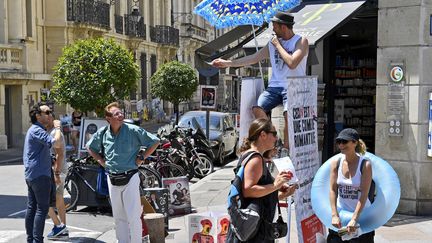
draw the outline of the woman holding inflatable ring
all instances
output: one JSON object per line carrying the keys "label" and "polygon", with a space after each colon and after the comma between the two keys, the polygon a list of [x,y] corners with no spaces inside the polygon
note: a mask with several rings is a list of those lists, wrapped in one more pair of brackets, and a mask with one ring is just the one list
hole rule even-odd
{"label": "woman holding inflatable ring", "polygon": [[[355,129],[347,128],[340,132],[336,139],[336,143],[342,155],[339,159],[331,161],[330,170],[330,202],[332,215],[331,220],[332,225],[338,229],[342,229],[341,220],[339,216],[339,211],[342,210],[353,212],[352,218],[346,226],[347,233],[355,233],[359,226],[357,222],[363,209],[371,205],[368,196],[369,191],[372,181],[372,167],[371,162],[363,157],[366,152],[366,145],[359,137],[358,133]],[[329,243],[349,242],[374,243],[374,231],[359,236],[344,242],[340,234],[330,229],[327,241]]]}

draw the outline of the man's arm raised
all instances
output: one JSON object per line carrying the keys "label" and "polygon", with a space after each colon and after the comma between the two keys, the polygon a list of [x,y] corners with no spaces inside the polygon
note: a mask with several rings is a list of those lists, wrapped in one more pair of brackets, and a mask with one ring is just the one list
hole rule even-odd
{"label": "man's arm raised", "polygon": [[266,46],[262,48],[257,52],[251,55],[247,56],[237,59],[231,60],[227,60],[219,58],[212,61],[211,64],[213,66],[219,68],[234,67],[238,67],[255,64],[262,60],[270,58],[269,57],[268,45],[266,45]]}

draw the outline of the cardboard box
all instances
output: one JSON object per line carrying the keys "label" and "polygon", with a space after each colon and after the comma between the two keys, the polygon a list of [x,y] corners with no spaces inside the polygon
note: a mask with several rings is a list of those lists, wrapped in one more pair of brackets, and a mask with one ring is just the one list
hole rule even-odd
{"label": "cardboard box", "polygon": [[189,179],[185,176],[180,177],[170,178],[163,178],[162,181],[164,186],[169,192],[169,200],[168,209],[169,215],[182,215],[191,213],[191,203],[189,187]]}
{"label": "cardboard box", "polygon": [[188,216],[188,227],[189,241],[187,242],[194,243],[210,242],[219,243],[225,243],[228,231],[229,225],[229,215],[225,213],[213,212],[206,212],[204,213],[193,214]]}

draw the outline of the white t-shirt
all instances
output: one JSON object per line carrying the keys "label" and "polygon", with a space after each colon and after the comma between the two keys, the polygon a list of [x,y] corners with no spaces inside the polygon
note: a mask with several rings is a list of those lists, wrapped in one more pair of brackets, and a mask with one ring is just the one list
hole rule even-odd
{"label": "white t-shirt", "polygon": [[[338,169],[338,173],[337,182],[338,188],[337,207],[352,212],[354,212],[361,195],[360,187],[361,183],[361,175],[362,177],[361,168],[361,162],[364,158],[360,156],[357,167],[355,175],[351,179],[345,178],[342,172],[342,163],[345,159],[345,156],[343,156],[340,161]],[[366,201],[365,208],[371,204],[368,198]]]}
{"label": "white t-shirt", "polygon": [[[287,77],[292,77],[305,76],[306,74],[307,55],[305,55],[295,69],[290,69],[281,56],[273,44],[270,41],[268,44],[270,60],[272,68],[272,72],[268,87],[280,87],[287,88]],[[296,49],[296,44],[302,37],[296,34],[288,40],[284,40],[279,37],[279,41],[284,48],[288,53],[288,54],[292,55]]]}

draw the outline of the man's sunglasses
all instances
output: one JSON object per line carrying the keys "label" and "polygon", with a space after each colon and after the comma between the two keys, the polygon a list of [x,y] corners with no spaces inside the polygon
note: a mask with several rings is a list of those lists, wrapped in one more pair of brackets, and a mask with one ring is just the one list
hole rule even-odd
{"label": "man's sunglasses", "polygon": [[277,131],[269,131],[266,133],[270,133],[273,134],[276,138],[277,134]]}
{"label": "man's sunglasses", "polygon": [[336,140],[336,144],[346,144],[350,141],[347,140],[340,139]]}

